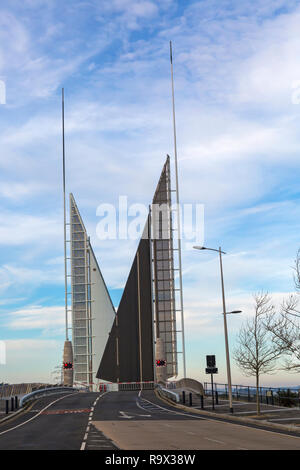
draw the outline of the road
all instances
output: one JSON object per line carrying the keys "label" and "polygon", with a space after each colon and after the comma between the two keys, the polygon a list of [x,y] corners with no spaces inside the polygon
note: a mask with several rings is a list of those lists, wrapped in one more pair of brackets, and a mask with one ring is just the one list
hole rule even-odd
{"label": "road", "polygon": [[262,450],[300,450],[300,437],[217,420],[194,414],[190,414],[171,407],[158,399],[153,391],[144,391],[140,397],[137,391],[111,392],[101,394],[85,392],[47,396],[36,401],[29,410],[0,425],[0,449],[73,450],[148,450]]}

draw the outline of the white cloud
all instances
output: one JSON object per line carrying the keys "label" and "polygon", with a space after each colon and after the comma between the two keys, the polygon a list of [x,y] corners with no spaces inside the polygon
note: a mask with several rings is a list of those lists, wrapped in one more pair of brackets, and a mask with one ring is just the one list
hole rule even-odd
{"label": "white cloud", "polygon": [[2,212],[0,215],[0,243],[3,245],[21,245],[32,244],[36,242],[42,243],[48,243],[50,239],[59,241],[63,230],[61,222],[52,216],[46,217],[37,217],[20,213]]}
{"label": "white cloud", "polygon": [[33,329],[52,330],[56,329],[56,332],[62,332],[65,324],[64,307],[59,306],[49,307],[33,306],[22,309],[17,310],[10,313],[10,320],[7,326],[12,329],[17,329],[24,330]]}

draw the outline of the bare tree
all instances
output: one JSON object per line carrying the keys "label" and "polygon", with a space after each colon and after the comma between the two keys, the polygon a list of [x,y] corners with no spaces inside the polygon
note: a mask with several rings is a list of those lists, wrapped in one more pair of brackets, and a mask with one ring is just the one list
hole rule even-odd
{"label": "bare tree", "polygon": [[299,249],[296,256],[294,268],[294,281],[297,294],[291,294],[288,298],[283,300],[280,311],[277,315],[271,315],[267,324],[266,327],[273,336],[273,342],[285,350],[285,356],[283,365],[283,369],[292,372],[300,372],[300,311],[298,305],[299,305],[300,283],[300,249]]}
{"label": "bare tree", "polygon": [[284,346],[280,341],[274,342],[274,336],[267,326],[274,317],[275,312],[275,308],[272,303],[271,298],[268,293],[254,293],[255,309],[254,317],[248,320],[241,328],[238,335],[238,345],[234,351],[234,359],[244,375],[249,376],[254,376],[256,379],[256,395],[257,415],[260,415],[260,405],[259,394],[260,378],[261,374],[268,374],[273,372],[276,367],[279,358],[284,350]]}
{"label": "bare tree", "polygon": [[283,369],[289,372],[300,372],[300,312],[298,309],[299,300],[296,295],[292,294],[282,302],[280,312],[276,315],[271,315],[267,324],[266,322],[266,327],[273,336],[273,342],[278,346],[285,350],[285,355],[282,369]]}
{"label": "bare tree", "polygon": [[294,280],[295,286],[297,291],[300,292],[300,249],[298,249],[298,250],[295,261],[294,272],[295,270],[294,276]]}

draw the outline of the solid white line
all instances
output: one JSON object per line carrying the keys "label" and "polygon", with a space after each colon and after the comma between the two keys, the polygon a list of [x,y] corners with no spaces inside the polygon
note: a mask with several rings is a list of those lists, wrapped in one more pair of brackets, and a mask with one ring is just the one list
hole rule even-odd
{"label": "solid white line", "polygon": [[291,418],[275,418],[268,420],[271,421],[283,421],[296,420],[300,420],[300,417],[294,417],[296,418],[289,417]]}
{"label": "solid white line", "polygon": [[[272,413],[288,411],[292,410],[295,411],[295,410],[289,408],[285,410],[286,409],[279,409],[265,410],[261,410],[261,413]],[[248,413],[249,414],[253,414],[257,413],[256,409],[255,411],[249,411],[239,412],[235,412],[236,416],[238,414],[244,414]],[[297,411],[299,411],[298,409]]]}
{"label": "solid white line", "polygon": [[205,437],[204,438],[204,439],[210,441],[220,444],[224,445],[225,443],[222,441],[220,441],[213,439]]}
{"label": "solid white line", "polygon": [[65,398],[74,394],[74,391],[73,393],[66,395],[54,401],[49,404],[44,408],[41,410],[34,416],[28,420],[16,426],[5,431],[0,432],[0,435],[4,434],[20,427],[26,424],[36,418],[43,412],[55,403]]}

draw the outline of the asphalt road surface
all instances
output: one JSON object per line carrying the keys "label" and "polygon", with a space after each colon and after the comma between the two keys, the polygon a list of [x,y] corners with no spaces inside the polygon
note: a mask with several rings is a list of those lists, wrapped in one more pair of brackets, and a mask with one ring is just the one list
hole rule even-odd
{"label": "asphalt road surface", "polygon": [[34,402],[29,410],[0,425],[0,449],[72,450],[149,450],[204,450],[300,450],[300,437],[282,432],[275,432],[213,419],[195,414],[190,414],[172,407],[159,400],[153,391],[144,391],[140,397],[137,391],[97,393],[80,392],[47,396]]}

